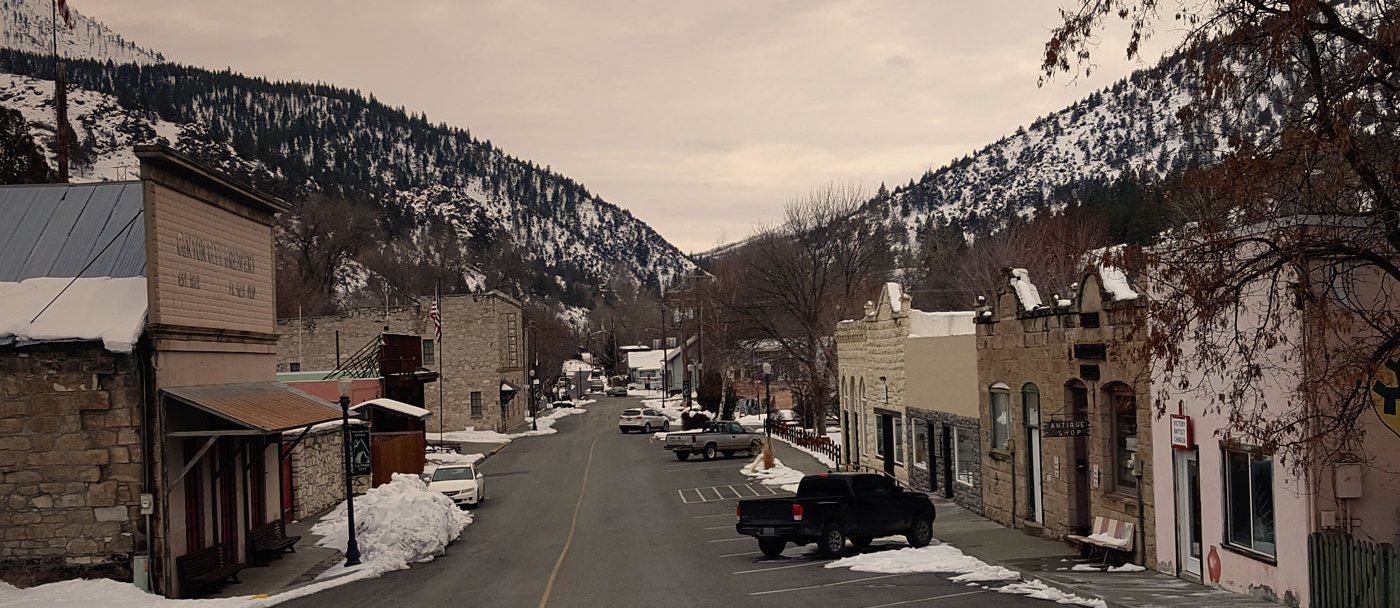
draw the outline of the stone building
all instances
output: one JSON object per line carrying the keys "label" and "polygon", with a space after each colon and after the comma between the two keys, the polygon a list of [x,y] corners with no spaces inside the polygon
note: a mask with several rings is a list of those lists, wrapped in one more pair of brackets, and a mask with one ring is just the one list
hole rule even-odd
{"label": "stone building", "polygon": [[419,303],[403,306],[353,308],[340,315],[279,319],[278,372],[333,371],[350,362],[359,351],[379,341],[382,334],[416,335],[422,337],[423,366],[438,373],[442,396],[435,384],[426,385],[424,407],[433,413],[428,432],[472,429],[514,432],[526,428],[529,409],[529,373],[526,366],[527,338],[520,303],[498,292],[483,293],[441,296],[438,304],[442,325],[442,343],[434,342],[435,328],[429,316],[432,298],[426,296]]}
{"label": "stone building", "polygon": [[971,312],[926,313],[911,308],[911,300],[897,283],[887,283],[876,301],[869,303],[863,319],[843,321],[836,330],[844,466],[884,471],[914,489],[941,494],[978,513],[982,503],[977,405],[976,354]]}
{"label": "stone building", "polygon": [[1006,280],[993,303],[979,311],[977,319],[977,370],[982,430],[982,472],[984,515],[1004,525],[1052,538],[1089,531],[1095,517],[1112,518],[1135,526],[1133,561],[1150,566],[1155,562],[1152,455],[1152,410],[1145,364],[1131,356],[1130,328],[1142,313],[1143,302],[1114,268],[1087,275],[1069,299],[1053,298],[1047,305],[1024,269],[1006,270]]}

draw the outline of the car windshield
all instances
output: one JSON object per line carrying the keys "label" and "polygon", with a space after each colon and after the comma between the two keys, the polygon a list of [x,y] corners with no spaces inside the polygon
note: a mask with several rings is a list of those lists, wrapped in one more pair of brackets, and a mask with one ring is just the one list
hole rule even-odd
{"label": "car windshield", "polygon": [[449,481],[474,479],[474,469],[470,466],[464,466],[460,467],[445,467],[437,469],[434,473],[432,479],[434,481]]}
{"label": "car windshield", "polygon": [[843,479],[831,477],[824,477],[810,476],[802,480],[798,486],[797,498],[846,496],[850,494],[847,482]]}
{"label": "car windshield", "polygon": [[631,409],[627,410],[624,410],[622,413],[623,416],[636,416],[640,414],[640,411],[635,409]]}

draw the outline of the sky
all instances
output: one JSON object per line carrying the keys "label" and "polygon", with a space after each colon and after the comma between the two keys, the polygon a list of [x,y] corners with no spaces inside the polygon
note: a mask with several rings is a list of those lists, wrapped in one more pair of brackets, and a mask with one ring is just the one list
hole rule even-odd
{"label": "sky", "polygon": [[[873,194],[883,182],[892,188],[969,153],[1146,65],[1123,59],[1123,27],[1106,31],[1092,77],[1059,78],[1038,88],[1041,51],[1059,12],[1055,0],[845,0],[423,0],[396,2],[361,0],[237,0],[78,0],[73,7],[173,61],[283,80],[321,81],[372,93],[380,100],[464,129],[514,155],[554,169],[631,212],[687,253],[741,239],[780,216],[785,203],[829,181],[856,185]],[[1171,32],[1164,31],[1148,45],[1149,57],[1158,55]]]}

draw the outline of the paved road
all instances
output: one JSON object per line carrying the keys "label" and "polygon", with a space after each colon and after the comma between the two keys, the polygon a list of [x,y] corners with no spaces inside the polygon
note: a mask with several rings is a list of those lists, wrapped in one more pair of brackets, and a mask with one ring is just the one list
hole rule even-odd
{"label": "paved road", "polygon": [[757,607],[810,605],[841,608],[941,605],[1052,607],[1049,602],[981,590],[928,574],[893,575],[824,568],[808,548],[791,548],[779,559],[764,559],[753,540],[734,533],[734,500],[683,501],[684,490],[732,485],[744,493],[743,459],[678,462],[646,435],[619,433],[615,423],[620,410],[638,403],[636,398],[602,398],[585,413],[559,420],[556,435],[517,440],[482,465],[488,480],[488,499],[476,512],[476,520],[442,558],[376,579],[356,582],[284,604],[288,606],[379,607],[383,606],[528,608]]}

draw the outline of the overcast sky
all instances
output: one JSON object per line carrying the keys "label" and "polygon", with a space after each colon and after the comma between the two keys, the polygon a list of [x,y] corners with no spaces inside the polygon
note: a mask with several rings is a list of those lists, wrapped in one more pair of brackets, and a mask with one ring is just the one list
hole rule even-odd
{"label": "overcast sky", "polygon": [[418,0],[411,2],[356,0],[86,0],[72,5],[174,61],[280,79],[319,81],[354,88],[487,138],[510,154],[552,167],[647,222],[684,251],[699,251],[746,236],[754,224],[776,219],[784,202],[830,180],[859,183],[872,194],[883,181],[894,187],[998,138],[1144,65],[1121,60],[1121,38],[1105,38],[1094,77],[1036,87],[1041,49],[1058,14],[1055,0],[847,0]]}

